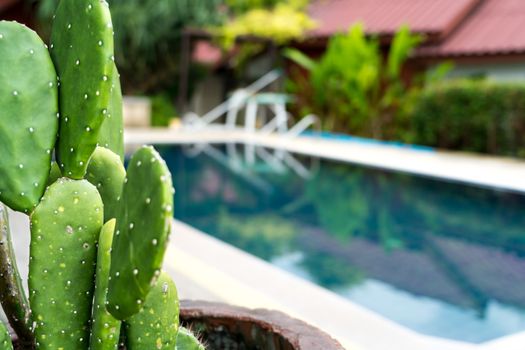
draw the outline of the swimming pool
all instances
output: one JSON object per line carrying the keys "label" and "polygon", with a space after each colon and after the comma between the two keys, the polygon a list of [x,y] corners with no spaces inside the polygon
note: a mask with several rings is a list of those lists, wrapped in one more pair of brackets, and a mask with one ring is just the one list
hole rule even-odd
{"label": "swimming pool", "polygon": [[197,146],[193,147],[157,146],[172,172],[177,193],[175,203],[175,217],[199,229],[264,259],[275,265],[327,288],[392,320],[424,334],[478,343],[525,329],[525,197],[521,195],[472,187],[329,161],[293,156],[284,152],[230,144],[226,146]]}

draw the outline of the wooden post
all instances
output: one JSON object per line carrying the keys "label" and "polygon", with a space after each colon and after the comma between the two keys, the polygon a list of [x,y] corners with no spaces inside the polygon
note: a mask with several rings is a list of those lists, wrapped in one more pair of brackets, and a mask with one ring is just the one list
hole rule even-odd
{"label": "wooden post", "polygon": [[191,34],[183,30],[181,41],[181,51],[180,64],[178,97],[177,104],[177,113],[182,116],[187,110],[188,89],[189,81],[189,76],[191,49]]}

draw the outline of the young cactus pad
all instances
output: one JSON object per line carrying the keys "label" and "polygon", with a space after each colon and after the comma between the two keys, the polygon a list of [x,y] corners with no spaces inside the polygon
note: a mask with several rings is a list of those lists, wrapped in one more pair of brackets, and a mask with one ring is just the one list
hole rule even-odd
{"label": "young cactus pad", "polygon": [[7,208],[0,202],[0,300],[4,311],[12,327],[18,335],[21,343],[30,347],[33,343],[33,335],[31,329],[31,322],[30,318],[31,314],[28,301],[23,287],[14,253],[9,225]]}
{"label": "young cactus pad", "polygon": [[111,248],[115,226],[115,219],[109,221],[103,226],[98,243],[97,264],[95,288],[95,296],[93,305],[91,334],[90,339],[90,350],[116,350],[118,346],[121,322],[113,317],[106,309],[106,300],[110,263],[111,255],[110,257]]}
{"label": "young cactus pad", "polygon": [[124,162],[124,152],[123,125],[123,105],[121,88],[119,76],[117,69],[115,65],[111,90],[111,96],[108,108],[107,116],[103,123],[99,136],[99,146],[101,146],[111,150],[121,158],[121,162]]}
{"label": "young cactus pad", "polygon": [[199,341],[192,332],[187,329],[183,327],[179,327],[179,330],[177,336],[176,346],[175,350],[206,350],[203,344],[199,342]]}
{"label": "young cactus pad", "polygon": [[126,173],[123,165],[118,155],[107,149],[102,147],[97,147],[91,158],[87,169],[86,178],[89,182],[96,186],[102,198],[104,205],[104,220],[107,221],[116,217],[117,211]]}
{"label": "young cactus pad", "polygon": [[101,198],[95,187],[85,180],[73,180],[62,178],[47,189],[40,203],[31,215],[31,234],[29,276],[30,302],[33,319],[36,325],[34,332],[38,349],[87,349],[89,342],[89,322],[91,315],[95,273],[96,245],[103,222],[103,206]]}
{"label": "young cactus pad", "polygon": [[147,296],[144,306],[140,311],[125,322],[126,339],[127,349],[140,350],[162,349],[171,350],[175,349],[179,323],[179,304],[177,292],[175,284],[169,276],[163,272],[159,277],[155,285]]}
{"label": "young cactus pad", "polygon": [[35,32],[22,25],[15,22],[0,21],[0,148],[1,152],[0,171],[0,200],[13,209],[18,211],[29,212],[37,205],[45,189],[51,162],[51,152],[55,144],[58,125],[57,78],[53,64],[45,45]]}
{"label": "young cactus pad", "polygon": [[171,176],[165,162],[151,146],[145,146],[136,151],[130,161],[127,171],[127,177],[122,192],[116,230],[112,248],[111,267],[108,295],[108,311],[118,319],[124,320],[131,316],[139,311],[160,270],[166,248],[171,225],[173,206],[173,190]]}
{"label": "young cactus pad", "polygon": [[57,153],[60,167],[63,175],[75,179],[80,179],[84,176],[88,161],[98,142],[99,131],[107,115],[114,69],[113,46],[113,32],[111,18],[107,3],[102,0],[61,0],[57,9],[52,29],[50,50],[60,81],[59,93],[60,97],[60,133],[58,142]]}

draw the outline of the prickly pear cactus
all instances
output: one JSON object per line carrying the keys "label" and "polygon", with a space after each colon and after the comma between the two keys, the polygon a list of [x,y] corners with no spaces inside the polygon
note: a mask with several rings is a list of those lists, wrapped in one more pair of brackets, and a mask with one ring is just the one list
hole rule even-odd
{"label": "prickly pear cactus", "polygon": [[89,162],[86,175],[86,179],[95,186],[96,186],[102,198],[104,205],[104,220],[107,221],[116,217],[120,198],[126,174],[124,167],[118,155],[107,149],[102,147],[97,147],[94,152]]}
{"label": "prickly pear cactus", "polygon": [[118,71],[115,65],[114,70],[111,92],[111,96],[109,104],[107,117],[104,121],[99,136],[99,146],[101,146],[111,150],[121,158],[121,162],[124,162],[123,114],[123,107],[121,87]]}
{"label": "prickly pear cactus", "polygon": [[18,211],[29,212],[37,205],[45,189],[51,162],[51,153],[55,143],[58,126],[57,78],[53,64],[45,45],[35,32],[22,25],[15,22],[0,21],[0,148],[1,152],[0,171],[0,200],[13,209]]}
{"label": "prickly pear cactus", "polygon": [[114,69],[113,46],[113,32],[111,18],[107,3],[102,0],[61,0],[57,9],[52,29],[50,50],[60,81],[59,93],[60,97],[60,133],[58,142],[57,153],[60,167],[63,175],[75,179],[80,179],[84,176],[88,161],[98,142],[99,131],[107,115]]}
{"label": "prickly pear cactus", "polygon": [[122,320],[126,319],[139,311],[160,270],[166,248],[171,225],[173,206],[173,191],[171,176],[165,162],[151,146],[145,146],[136,151],[130,161],[127,171],[127,177],[122,192],[116,230],[112,248],[112,259],[108,295],[108,311],[117,318]]}
{"label": "prickly pear cactus", "polygon": [[176,286],[172,280],[164,271],[160,275],[155,285],[151,290],[147,297],[143,307],[139,313],[125,321],[126,341],[128,349],[138,350],[167,349],[171,350],[175,348],[179,323],[179,304]]}
{"label": "prickly pear cactus", "polygon": [[115,221],[114,219],[107,222],[103,227],[99,238],[97,258],[97,266],[95,288],[95,296],[93,305],[92,320],[92,326],[90,340],[90,350],[116,350],[118,347],[121,322],[113,317],[106,309],[106,300],[110,263],[110,254],[115,226]]}
{"label": "prickly pear cactus", "polygon": [[6,326],[0,320],[0,350],[13,350],[13,346],[12,344],[10,335]]}
{"label": "prickly pear cactus", "polygon": [[176,346],[175,350],[205,350],[205,346],[199,341],[191,331],[183,327],[179,327],[177,337]]}
{"label": "prickly pear cactus", "polygon": [[28,301],[23,287],[14,253],[9,225],[7,208],[0,202],[0,300],[4,311],[11,325],[19,337],[19,340],[24,346],[31,347],[34,342],[33,335],[31,329],[32,327],[30,318],[31,314]]}
{"label": "prickly pear cactus", "polygon": [[[28,303],[17,269],[10,241],[6,208],[0,202],[0,300],[19,339],[21,348],[44,350],[116,350],[121,335],[131,350],[176,348],[177,337],[186,345],[186,331],[178,332],[178,302],[175,284],[167,275],[160,273],[171,225],[174,193],[170,173],[164,161],[152,147],[142,147],[132,156],[127,175],[122,163],[124,154],[121,87],[113,56],[113,30],[108,6],[105,0],[60,0],[53,26],[49,51],[35,33],[20,24],[0,21],[0,200],[15,210],[30,213],[31,231]],[[4,325],[0,324],[0,350],[12,349],[10,338]],[[120,320],[126,320],[126,334],[120,331]],[[58,163],[50,162],[54,149]]]}
{"label": "prickly pear cactus", "polygon": [[87,349],[89,342],[89,322],[91,314],[95,273],[96,245],[103,222],[103,206],[102,201],[95,187],[85,180],[73,180],[62,178],[47,189],[40,203],[31,215],[31,234],[29,276],[30,304],[36,326],[34,331],[38,349]]}

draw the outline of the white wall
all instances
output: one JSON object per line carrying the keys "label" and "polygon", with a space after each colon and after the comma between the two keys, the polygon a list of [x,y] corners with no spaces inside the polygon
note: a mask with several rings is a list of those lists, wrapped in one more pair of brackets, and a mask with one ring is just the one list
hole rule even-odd
{"label": "white wall", "polygon": [[198,84],[192,96],[188,109],[189,111],[194,112],[201,116],[223,102],[223,82],[221,77],[216,75],[210,75]]}
{"label": "white wall", "polygon": [[454,69],[447,75],[451,78],[468,77],[476,77],[483,76],[489,79],[497,81],[506,81],[510,82],[517,81],[521,81],[525,82],[525,62],[520,63],[512,63],[490,64],[455,64]]}

